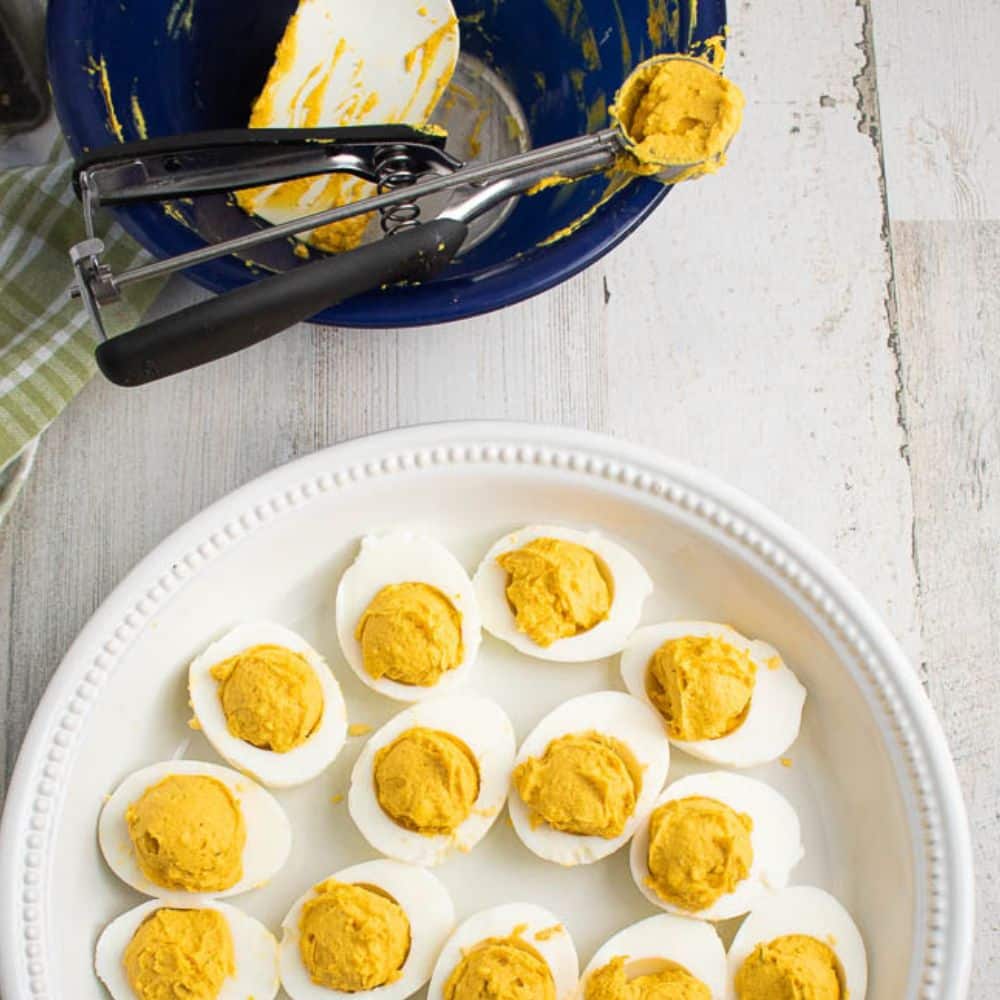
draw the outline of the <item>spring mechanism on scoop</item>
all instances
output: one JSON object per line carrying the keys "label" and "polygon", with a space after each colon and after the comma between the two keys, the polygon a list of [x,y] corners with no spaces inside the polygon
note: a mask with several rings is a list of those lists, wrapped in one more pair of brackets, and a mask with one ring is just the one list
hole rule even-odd
{"label": "spring mechanism on scoop", "polygon": [[[390,145],[377,148],[374,155],[377,189],[379,194],[392,190],[413,185],[419,178],[414,163],[405,146]],[[420,206],[415,201],[402,203],[381,210],[380,224],[384,233],[389,236],[418,226],[421,212]]]}

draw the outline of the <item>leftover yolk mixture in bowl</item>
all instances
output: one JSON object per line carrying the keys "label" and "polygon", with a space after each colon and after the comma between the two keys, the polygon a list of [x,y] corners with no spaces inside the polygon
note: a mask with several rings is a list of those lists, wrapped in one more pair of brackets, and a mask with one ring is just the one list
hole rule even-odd
{"label": "leftover yolk mixture in bowl", "polygon": [[594,731],[562,736],[550,742],[541,757],[530,757],[518,764],[514,771],[514,783],[525,804],[532,810],[534,823],[546,822],[555,829],[572,834],[612,839],[621,835],[635,808],[642,786],[641,768],[629,748],[623,742]]}
{"label": "leftover yolk mixture in bowl", "polygon": [[329,880],[316,887],[316,895],[304,904],[301,915],[299,947],[302,961],[313,982],[329,989],[347,992],[367,991],[397,981],[410,949],[411,931],[407,915],[397,901],[377,887],[361,884],[349,884]]}
{"label": "leftover yolk mixture in bowl", "polygon": [[452,601],[436,588],[425,583],[408,582],[385,586],[375,596],[356,625],[355,637],[361,645],[364,669],[373,678],[386,678],[405,685],[434,686],[445,673],[456,668],[463,661],[462,617]]}
{"label": "leftover yolk mixture in bowl", "polygon": [[508,575],[506,595],[515,616],[517,627],[540,646],[546,647],[558,640],[585,632],[607,619],[613,599],[613,582],[598,556],[584,546],[557,538],[537,538],[518,549],[501,554],[496,561]]}
{"label": "leftover yolk mixture in bowl", "polygon": [[666,720],[671,738],[688,741],[720,738],[736,730],[746,718],[754,688],[756,667],[747,653],[715,636],[686,636],[668,641],[656,650],[647,667],[646,691],[650,700]]}
{"label": "leftover yolk mixture in bowl", "polygon": [[315,672],[303,656],[282,646],[259,644],[217,664],[211,670],[211,675],[218,683],[218,692],[230,734],[258,748],[285,753],[305,743],[319,725],[324,709],[322,688]]}
{"label": "leftover yolk mixture in bowl", "polygon": [[140,870],[149,880],[162,887],[200,893],[223,891],[235,885],[243,875],[242,855],[246,840],[246,828],[240,804],[224,783],[212,777],[194,774],[174,774],[146,789],[139,799],[129,805],[125,815],[128,832]]}
{"label": "leftover yolk mixture in bowl", "polygon": [[700,796],[669,800],[654,811],[650,819],[650,835],[647,862],[649,873],[647,884],[664,900],[691,912],[705,910],[749,875],[753,857],[750,835],[753,828],[752,818],[719,801]]}
{"label": "leftover yolk mixture in bowl", "polygon": [[738,1000],[774,1000],[786,998],[793,1000],[846,1000],[848,993],[844,983],[844,974],[836,955],[828,945],[811,936],[794,934],[780,937],[767,943],[760,943],[745,960],[736,975],[735,983]]}
{"label": "leftover yolk mixture in bowl", "polygon": [[235,973],[234,945],[229,926],[223,915],[213,909],[178,909],[162,908],[157,910],[140,925],[127,945],[122,959],[129,984],[138,1000],[216,1000],[226,979]]}
{"label": "leftover yolk mixture in bowl", "polygon": [[620,91],[611,110],[613,118],[619,122],[629,144],[629,156],[623,166],[632,173],[653,174],[668,166],[691,166],[691,170],[670,179],[675,181],[717,171],[725,163],[727,147],[741,125],[745,99],[740,89],[709,63],[701,59],[674,56],[650,60],[630,77]]}
{"label": "leftover yolk mixture in bowl", "polygon": [[594,971],[587,979],[583,1000],[712,1000],[711,992],[705,984],[681,965],[673,961],[665,960],[659,963],[662,967],[657,971],[629,978],[625,969],[626,956],[617,956],[606,965]]}
{"label": "leftover yolk mixture in bowl", "polygon": [[555,984],[548,964],[539,952],[524,940],[516,931],[512,935],[485,939],[466,951],[444,985],[444,1000],[480,1000],[490,997],[500,1000],[556,1000]]}
{"label": "leftover yolk mixture in bowl", "polygon": [[377,800],[383,811],[396,823],[406,829],[430,836],[453,833],[469,816],[479,795],[480,775],[477,760],[467,745],[451,733],[414,726],[377,752],[374,763],[374,783]]}

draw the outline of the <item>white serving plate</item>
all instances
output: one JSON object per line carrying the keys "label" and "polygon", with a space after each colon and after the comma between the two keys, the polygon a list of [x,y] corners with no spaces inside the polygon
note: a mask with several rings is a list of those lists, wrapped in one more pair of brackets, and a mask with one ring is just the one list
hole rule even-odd
{"label": "white serving plate", "polygon": [[[402,525],[428,531],[446,542],[470,571],[495,537],[520,524],[553,520],[597,527],[628,546],[650,570],[657,588],[645,607],[644,624],[668,617],[719,620],[774,643],[809,689],[802,735],[790,752],[791,769],[775,764],[748,772],[774,783],[800,810],[807,854],[793,878],[828,888],[854,913],[869,947],[871,970],[869,1000],[958,1000],[966,995],[973,935],[971,854],[964,808],[944,739],[912,669],[878,618],[829,563],[769,513],[732,488],[645,450],[584,432],[501,423],[466,423],[407,429],[344,444],[278,468],[210,507],[156,548],[113,592],[74,643],[46,692],[21,751],[0,829],[0,990],[7,1000],[24,997],[87,1000],[106,996],[92,971],[93,947],[102,926],[141,899],[109,873],[97,850],[95,828],[103,797],[132,769],[174,754],[218,760],[202,736],[187,729],[186,666],[204,646],[240,620],[273,619],[300,632],[329,658],[345,692],[351,721],[379,725],[401,708],[364,687],[345,664],[337,647],[332,603],[335,586],[364,532]],[[625,849],[592,866],[567,870],[543,863],[521,846],[504,818],[475,850],[436,869],[454,894],[458,918],[516,895],[553,909],[572,931],[583,967],[603,941],[622,926],[655,912],[631,884]],[[373,855],[333,796],[343,794],[363,738],[354,738],[328,772],[306,787],[276,793],[290,814],[297,837],[289,864],[269,885],[231,901],[277,930],[287,906],[315,880]],[[529,661],[487,637],[471,685],[503,703],[521,739],[548,710],[574,694],[621,684],[613,660],[581,665]],[[670,777],[702,767],[675,752]]]}

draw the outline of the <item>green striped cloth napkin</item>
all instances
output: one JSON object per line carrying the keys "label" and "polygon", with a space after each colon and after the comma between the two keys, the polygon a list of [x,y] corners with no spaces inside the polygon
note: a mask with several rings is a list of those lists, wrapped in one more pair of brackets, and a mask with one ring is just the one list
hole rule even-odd
{"label": "green striped cloth napkin", "polygon": [[[84,238],[82,210],[71,188],[72,162],[61,138],[44,165],[19,167],[0,173],[0,469],[16,456],[26,444],[42,432],[89,380],[95,369],[93,355],[97,339],[80,301],[69,297],[75,276],[68,255],[69,247]],[[97,234],[108,248],[104,258],[116,273],[138,262],[144,253],[106,213],[101,213]],[[137,323],[161,287],[160,281],[133,285],[126,299],[106,312],[109,333],[119,332]]]}

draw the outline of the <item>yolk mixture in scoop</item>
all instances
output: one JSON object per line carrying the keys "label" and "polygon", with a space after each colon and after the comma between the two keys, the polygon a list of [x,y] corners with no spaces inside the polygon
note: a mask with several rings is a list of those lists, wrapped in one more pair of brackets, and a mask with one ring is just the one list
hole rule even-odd
{"label": "yolk mixture in scoop", "polygon": [[695,796],[666,802],[654,811],[650,820],[650,836],[647,860],[649,875],[647,883],[662,899],[691,912],[704,910],[733,889],[750,871],[753,855],[750,836],[753,826],[751,818],[714,799]]}
{"label": "yolk mixture in scoop", "polygon": [[213,667],[210,674],[218,683],[218,691],[229,731],[234,736],[259,748],[285,753],[304,743],[318,726],[323,710],[323,692],[315,672],[303,656],[287,648],[273,645],[260,645],[245,650]]}
{"label": "yolk mixture in scoop", "polygon": [[516,932],[507,938],[488,938],[468,949],[445,983],[444,990],[445,1000],[556,1000],[555,984],[548,965],[538,951],[522,939]]}
{"label": "yolk mixture in scoop", "polygon": [[181,909],[159,908],[139,926],[124,952],[123,963],[128,981],[138,1000],[216,1000],[226,978],[236,973],[233,941],[229,925],[220,912],[212,909]]}
{"label": "yolk mixture in scoop", "polygon": [[735,983],[738,1000],[846,1000],[848,995],[841,967],[832,949],[826,944],[810,936],[802,935],[788,935],[760,945],[747,957],[736,976]]}
{"label": "yolk mixture in scoop", "polygon": [[636,73],[618,95],[611,113],[621,124],[630,141],[631,162],[624,165],[634,173],[655,173],[665,166],[697,165],[686,177],[715,171],[725,164],[725,150],[741,125],[745,99],[739,88],[706,62],[692,58],[676,58],[651,62],[647,68]]}
{"label": "yolk mixture in scoop", "polygon": [[540,758],[528,758],[516,766],[513,777],[515,785],[524,802],[532,811],[534,821],[547,823],[556,829],[573,834],[611,839],[620,836],[634,809],[642,787],[641,767],[627,746],[620,741],[593,731],[562,736],[551,741]]}
{"label": "yolk mixture in scoop", "polygon": [[506,595],[515,615],[517,627],[540,646],[547,647],[557,640],[573,636],[590,629],[608,617],[613,597],[612,581],[595,553],[578,544],[555,538],[536,538],[519,549],[503,553],[496,560],[508,576]]}
{"label": "yolk mixture in scoop", "polygon": [[372,990],[397,980],[410,949],[411,937],[410,923],[402,907],[392,898],[376,887],[359,884],[348,884],[329,880],[316,886],[317,895],[305,902],[300,919],[300,956],[313,982],[328,989],[349,992]]}
{"label": "yolk mixture in scoop", "polygon": [[462,617],[451,601],[437,589],[425,583],[408,582],[385,586],[373,599],[357,624],[354,637],[361,643],[364,670],[375,679],[384,677],[402,684],[428,687],[436,684],[444,674],[460,665],[464,654],[462,639]]}
{"label": "yolk mixture in scoop", "polygon": [[666,960],[659,971],[628,979],[625,968],[626,956],[617,956],[606,965],[596,970],[588,977],[584,993],[584,1000],[712,1000],[711,991],[704,983],[679,964]]}
{"label": "yolk mixture in scoop", "polygon": [[140,870],[149,880],[162,887],[201,893],[223,891],[235,885],[242,876],[242,854],[246,839],[246,827],[239,802],[223,783],[212,777],[195,774],[174,774],[147,788],[139,799],[128,806],[125,816],[129,834]]}
{"label": "yolk mixture in scoop", "polygon": [[427,835],[450,834],[467,819],[479,794],[480,774],[475,756],[464,742],[447,732],[416,727],[406,731],[376,753],[374,765],[374,784],[377,799],[384,812],[401,827]]}
{"label": "yolk mixture in scoop", "polygon": [[657,649],[647,667],[646,692],[667,723],[670,736],[676,739],[690,741],[719,738],[733,732],[746,718],[754,688],[756,667],[746,652],[717,637],[686,636],[668,641]]}

